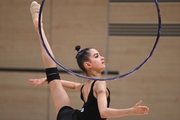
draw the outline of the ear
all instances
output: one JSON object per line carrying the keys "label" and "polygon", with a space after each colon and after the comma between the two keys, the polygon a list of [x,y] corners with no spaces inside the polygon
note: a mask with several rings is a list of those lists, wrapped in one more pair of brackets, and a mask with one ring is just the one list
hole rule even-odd
{"label": "ear", "polygon": [[92,67],[90,62],[86,61],[88,62],[84,62],[84,66],[87,70],[88,69]]}

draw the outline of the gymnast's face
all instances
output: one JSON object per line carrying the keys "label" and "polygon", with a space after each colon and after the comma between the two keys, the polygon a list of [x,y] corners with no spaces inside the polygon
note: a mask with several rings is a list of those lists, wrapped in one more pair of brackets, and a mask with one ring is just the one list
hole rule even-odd
{"label": "gymnast's face", "polygon": [[94,70],[98,72],[102,72],[105,68],[106,67],[105,64],[105,58],[102,56],[100,54],[97,50],[92,48],[92,49],[89,50],[89,55],[90,53],[89,57],[89,61],[87,62],[85,62],[86,68],[89,69]]}

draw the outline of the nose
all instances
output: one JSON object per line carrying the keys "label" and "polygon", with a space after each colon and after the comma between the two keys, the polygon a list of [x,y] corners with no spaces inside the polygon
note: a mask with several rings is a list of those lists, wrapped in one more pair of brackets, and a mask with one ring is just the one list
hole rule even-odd
{"label": "nose", "polygon": [[106,59],[102,56],[101,55],[101,60],[105,60]]}

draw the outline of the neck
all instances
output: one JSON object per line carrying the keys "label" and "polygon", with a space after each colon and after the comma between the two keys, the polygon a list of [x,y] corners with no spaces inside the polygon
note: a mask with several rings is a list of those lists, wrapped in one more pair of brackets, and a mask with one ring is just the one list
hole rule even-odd
{"label": "neck", "polygon": [[101,78],[101,73],[93,72],[94,71],[87,73],[87,76],[90,77],[97,78]]}

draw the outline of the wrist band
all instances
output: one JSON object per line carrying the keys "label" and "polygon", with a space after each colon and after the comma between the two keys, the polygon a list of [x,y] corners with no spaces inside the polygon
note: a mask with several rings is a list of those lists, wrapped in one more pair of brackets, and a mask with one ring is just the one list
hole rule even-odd
{"label": "wrist band", "polygon": [[59,73],[57,67],[52,67],[54,68],[46,68],[46,75],[48,83],[52,82],[50,81],[57,79],[55,80],[59,79],[60,81],[60,78]]}

